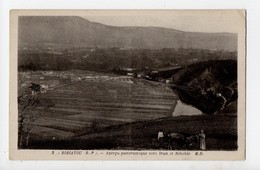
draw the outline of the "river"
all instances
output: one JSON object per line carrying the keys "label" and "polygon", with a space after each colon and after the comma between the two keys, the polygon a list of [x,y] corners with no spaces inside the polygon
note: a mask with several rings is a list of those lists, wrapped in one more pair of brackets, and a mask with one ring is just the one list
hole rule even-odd
{"label": "river", "polygon": [[175,118],[175,116],[187,115],[191,116],[192,115],[200,115],[203,113],[198,109],[196,108],[191,105],[188,105],[184,103],[179,100],[177,100],[177,103],[174,110],[172,114]]}

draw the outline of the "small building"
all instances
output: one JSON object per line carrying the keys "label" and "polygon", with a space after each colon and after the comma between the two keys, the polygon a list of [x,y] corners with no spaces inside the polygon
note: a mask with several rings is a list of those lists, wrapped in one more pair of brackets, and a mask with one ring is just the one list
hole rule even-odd
{"label": "small building", "polygon": [[126,71],[133,71],[133,68],[125,68]]}
{"label": "small building", "polygon": [[128,76],[134,76],[134,73],[129,73],[131,72],[127,73]]}
{"label": "small building", "polygon": [[42,93],[46,93],[48,89],[48,85],[41,85],[40,92]]}
{"label": "small building", "polygon": [[45,71],[41,73],[44,75],[53,75],[55,73],[52,71]]}
{"label": "small building", "polygon": [[27,87],[27,84],[26,83],[22,83],[21,86],[22,87]]}

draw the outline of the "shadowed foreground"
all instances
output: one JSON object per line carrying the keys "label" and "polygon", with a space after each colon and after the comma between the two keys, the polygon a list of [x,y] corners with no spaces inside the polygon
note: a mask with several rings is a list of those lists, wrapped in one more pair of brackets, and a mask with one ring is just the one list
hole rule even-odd
{"label": "shadowed foreground", "polygon": [[[235,114],[220,114],[218,115],[207,115],[187,116],[171,117],[139,122],[113,126],[100,130],[94,133],[84,134],[84,135],[62,140],[51,140],[31,141],[31,145],[27,149],[124,149],[138,150],[161,149],[168,149],[164,146],[159,147],[153,144],[153,140],[156,139],[158,131],[161,129],[169,133],[174,132],[189,135],[194,135],[199,133],[199,130],[204,129],[206,137],[207,150],[237,150],[237,118]],[[188,150],[198,150],[198,143],[194,143]],[[173,147],[174,150],[182,149],[186,150],[187,148],[180,146],[182,147]]]}

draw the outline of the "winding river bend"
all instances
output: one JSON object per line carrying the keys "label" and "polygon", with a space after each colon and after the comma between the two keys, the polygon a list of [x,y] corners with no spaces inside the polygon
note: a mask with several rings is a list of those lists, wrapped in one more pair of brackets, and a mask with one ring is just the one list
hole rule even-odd
{"label": "winding river bend", "polygon": [[187,115],[191,116],[192,115],[200,115],[203,113],[198,109],[196,108],[191,105],[188,105],[184,103],[179,100],[177,100],[177,103],[173,112],[172,115],[172,116],[176,117],[175,116]]}

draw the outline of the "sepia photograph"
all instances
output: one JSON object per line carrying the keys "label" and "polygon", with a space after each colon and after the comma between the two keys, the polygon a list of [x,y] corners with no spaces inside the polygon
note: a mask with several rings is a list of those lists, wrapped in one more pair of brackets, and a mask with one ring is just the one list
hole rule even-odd
{"label": "sepia photograph", "polygon": [[244,10],[84,10],[12,10],[10,16],[10,151],[12,159],[38,159],[33,156],[39,154],[39,158],[48,159],[116,159],[167,159],[240,160],[245,159],[245,56],[245,22],[246,14]]}

